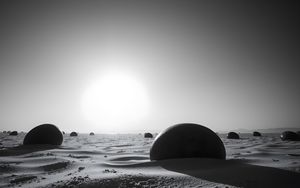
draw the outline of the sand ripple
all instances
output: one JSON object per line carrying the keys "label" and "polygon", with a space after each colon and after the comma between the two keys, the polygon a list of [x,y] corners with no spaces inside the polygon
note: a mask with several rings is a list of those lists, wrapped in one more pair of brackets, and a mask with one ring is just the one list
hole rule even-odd
{"label": "sand ripple", "polygon": [[[261,137],[254,138],[250,135],[242,135],[242,139],[238,140],[227,140],[224,135],[220,135],[226,147],[228,161],[224,162],[204,160],[195,160],[191,162],[176,160],[172,162],[151,162],[149,159],[149,151],[154,139],[144,139],[142,135],[98,135],[92,136],[81,134],[77,137],[70,137],[65,134],[63,145],[59,147],[47,146],[21,146],[22,140],[26,134],[21,134],[17,136],[13,137],[6,135],[0,133],[0,187],[14,186],[29,187],[50,187],[54,186],[59,187],[70,186],[93,187],[144,187],[148,185],[155,187],[171,187],[177,185],[181,188],[188,184],[192,187],[198,187],[202,186],[209,187],[229,187],[240,186],[238,179],[224,180],[225,175],[221,173],[227,170],[240,170],[240,167],[250,168],[256,173],[260,172],[259,166],[286,170],[294,176],[300,175],[300,142],[282,142],[277,134],[271,134]],[[219,177],[214,179],[207,175],[209,174],[219,174]],[[253,187],[254,183],[248,183],[245,187]],[[286,174],[285,171],[275,171],[279,174]],[[271,169],[261,169],[270,172],[276,172]],[[187,168],[194,169],[187,172]],[[246,165],[260,165],[258,166],[248,166]],[[183,165],[181,169],[179,164]],[[216,169],[220,170],[216,173]],[[259,180],[264,184],[263,180]]]}

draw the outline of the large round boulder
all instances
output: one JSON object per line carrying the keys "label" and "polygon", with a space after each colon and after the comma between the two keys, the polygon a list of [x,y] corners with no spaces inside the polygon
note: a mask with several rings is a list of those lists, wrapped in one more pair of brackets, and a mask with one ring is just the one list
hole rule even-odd
{"label": "large round boulder", "polygon": [[261,136],[261,133],[256,131],[254,131],[253,134],[253,136],[257,136],[257,137]]}
{"label": "large round boulder", "polygon": [[296,133],[291,131],[287,131],[283,132],[280,136],[281,140],[285,141],[287,140],[291,141],[295,141],[300,140],[299,137],[300,136]]}
{"label": "large round boulder", "polygon": [[88,135],[92,136],[96,135],[92,132]]}
{"label": "large round boulder", "polygon": [[75,132],[71,132],[70,135],[71,137],[76,136],[77,136],[79,135]]}
{"label": "large round boulder", "polygon": [[150,133],[144,133],[144,138],[153,138],[153,135]]}
{"label": "large round boulder", "polygon": [[185,123],[172,126],[168,128],[157,136],[150,150],[150,160],[160,160],[176,158],[195,158],[199,157],[204,158],[210,158],[225,159],[226,153],[223,143],[219,137],[211,130],[201,125],[189,123]]}
{"label": "large round boulder", "polygon": [[11,136],[17,136],[18,134],[18,132],[17,131],[13,131],[8,134]]}
{"label": "large round boulder", "polygon": [[240,137],[238,136],[240,135],[235,132],[230,132],[227,134],[227,138],[230,139],[239,139]]}
{"label": "large round boulder", "polygon": [[55,125],[49,124],[43,124],[38,126],[37,126],[29,131],[26,135],[23,141],[23,145],[42,144],[57,145],[61,145],[63,141],[63,136],[61,132]]}

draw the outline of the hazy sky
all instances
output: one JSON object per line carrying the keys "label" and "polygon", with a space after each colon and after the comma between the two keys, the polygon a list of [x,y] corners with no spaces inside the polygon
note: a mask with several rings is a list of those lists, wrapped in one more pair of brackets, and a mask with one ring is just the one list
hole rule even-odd
{"label": "hazy sky", "polygon": [[[300,127],[300,103],[299,28],[300,6],[292,3],[272,3],[232,1],[191,1],[156,3],[156,1],[47,1],[48,3],[36,1],[16,2],[0,2],[0,130],[20,130],[27,131],[39,124],[46,122],[56,124],[61,130],[85,132],[121,132],[160,131],[173,124],[184,122],[193,122],[205,125],[216,131],[243,128],[253,129],[257,128]],[[82,97],[88,86],[105,72],[116,70],[132,76],[145,88],[149,101],[149,108],[146,116],[134,122],[123,122],[112,130],[101,121],[97,127],[85,118],[81,105]]]}

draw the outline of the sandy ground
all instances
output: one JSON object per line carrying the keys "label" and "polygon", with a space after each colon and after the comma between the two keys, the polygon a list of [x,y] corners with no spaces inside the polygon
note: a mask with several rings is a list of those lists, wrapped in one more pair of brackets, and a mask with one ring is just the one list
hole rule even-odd
{"label": "sandy ground", "polygon": [[149,157],[149,152],[153,139],[146,139],[141,135],[136,134],[128,135],[100,135],[90,136],[82,133],[77,137],[70,137],[65,134],[63,145],[57,148],[50,146],[21,146],[25,133],[21,133],[17,136],[10,136],[0,132],[0,187],[215,187],[300,187],[300,142],[281,141],[278,134],[265,134],[261,137],[254,137],[249,134],[242,134],[239,140],[227,140],[224,135],[220,135],[225,145],[227,153],[227,160],[205,159],[196,158],[184,159],[176,159],[150,162]]}

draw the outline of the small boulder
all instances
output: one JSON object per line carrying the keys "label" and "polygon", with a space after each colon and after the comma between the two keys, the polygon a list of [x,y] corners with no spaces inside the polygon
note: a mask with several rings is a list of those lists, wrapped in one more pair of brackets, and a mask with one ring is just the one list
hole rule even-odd
{"label": "small boulder", "polygon": [[72,136],[77,136],[79,135],[75,132],[71,132],[70,135],[70,136],[74,137]]}
{"label": "small boulder", "polygon": [[18,132],[17,131],[13,131],[8,134],[11,136],[17,136],[18,134]]}
{"label": "small boulder", "polygon": [[230,132],[227,134],[227,138],[230,139],[239,139],[240,137],[238,136],[240,135],[235,132]]}
{"label": "small boulder", "polygon": [[256,131],[255,131],[253,132],[253,136],[259,136],[257,137],[261,136],[261,133]]}
{"label": "small boulder", "polygon": [[144,138],[153,138],[153,135],[150,133],[144,133]]}
{"label": "small boulder", "polygon": [[63,130],[62,132],[63,136],[65,133]]}
{"label": "small boulder", "polygon": [[23,141],[23,145],[42,144],[57,145],[61,145],[63,141],[63,136],[61,132],[55,125],[49,124],[43,124],[38,126],[37,126],[29,131],[26,135]]}
{"label": "small boulder", "polygon": [[220,138],[210,129],[201,125],[189,123],[185,123],[172,126],[168,128],[157,136],[150,150],[150,160],[160,160],[176,158],[193,158],[197,157],[204,158],[210,158],[225,159],[226,153],[224,145]]}
{"label": "small boulder", "polygon": [[281,140],[286,141],[296,141],[300,140],[299,135],[297,133],[290,131],[287,131],[283,132],[280,136]]}
{"label": "small boulder", "polygon": [[91,136],[95,135],[92,131],[89,135]]}

